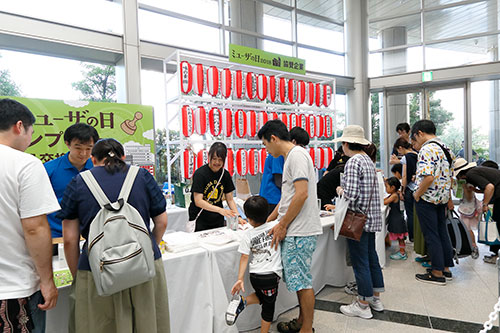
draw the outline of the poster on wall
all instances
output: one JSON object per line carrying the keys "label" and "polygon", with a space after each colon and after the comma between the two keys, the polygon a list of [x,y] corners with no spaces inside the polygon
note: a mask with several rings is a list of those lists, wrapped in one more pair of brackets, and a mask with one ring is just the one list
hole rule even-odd
{"label": "poster on wall", "polygon": [[70,101],[26,98],[18,97],[0,96],[0,98],[11,98],[27,106],[35,116],[36,120],[31,144],[26,151],[38,158],[44,163],[64,155],[68,150],[64,140],[64,132],[66,128],[76,123],[82,122],[94,127],[102,138],[114,138],[124,145],[127,163],[137,165],[146,169],[154,175],[154,135],[153,108],[148,106],[128,104],[82,101]]}

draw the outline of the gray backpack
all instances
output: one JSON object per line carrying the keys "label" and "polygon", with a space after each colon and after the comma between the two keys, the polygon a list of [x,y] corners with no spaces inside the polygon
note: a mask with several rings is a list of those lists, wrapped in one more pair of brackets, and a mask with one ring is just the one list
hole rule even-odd
{"label": "gray backpack", "polygon": [[153,247],[152,240],[142,217],[136,209],[127,202],[132,187],[139,169],[138,167],[130,166],[116,202],[111,203],[90,171],[79,173],[101,207],[99,211],[90,224],[88,243],[88,256],[90,266],[99,296],[107,296],[151,280],[155,275]]}

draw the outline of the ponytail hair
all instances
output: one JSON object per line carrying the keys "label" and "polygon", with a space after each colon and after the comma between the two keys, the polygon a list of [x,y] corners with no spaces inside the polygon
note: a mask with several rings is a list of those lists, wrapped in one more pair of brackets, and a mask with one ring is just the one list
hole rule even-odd
{"label": "ponytail hair", "polygon": [[96,143],[93,147],[91,154],[93,157],[99,161],[104,161],[104,167],[106,171],[112,174],[119,171],[125,171],[127,165],[122,159],[125,154],[123,146],[117,140],[110,138],[106,138],[98,141]]}

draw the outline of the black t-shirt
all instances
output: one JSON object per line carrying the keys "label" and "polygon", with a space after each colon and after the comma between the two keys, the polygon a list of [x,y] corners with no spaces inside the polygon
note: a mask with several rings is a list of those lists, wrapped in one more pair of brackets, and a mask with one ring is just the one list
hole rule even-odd
{"label": "black t-shirt", "polygon": [[322,177],[317,184],[317,195],[321,202],[322,210],[325,204],[331,204],[332,199],[337,196],[336,189],[340,184],[341,174],[344,170],[345,163],[337,166],[331,171]]}
{"label": "black t-shirt", "polygon": [[416,173],[417,162],[418,158],[418,154],[414,153],[408,153],[404,155],[406,160],[406,171],[407,185],[411,182],[413,177]]}
{"label": "black t-shirt", "polygon": [[[215,187],[221,175],[223,169],[219,170],[218,172],[214,173],[207,164],[206,164],[196,170],[193,176],[193,180],[191,190],[191,203],[189,207],[189,220],[194,220],[201,209],[195,205],[194,198],[194,193],[203,193],[203,200],[207,201],[211,204],[223,208],[222,198],[224,193],[230,193],[234,191],[235,187],[229,172],[226,169],[219,185],[216,190]],[[220,227],[224,225],[224,217],[217,213],[204,210],[200,215],[196,223],[196,230],[205,230]],[[216,191],[211,195],[212,191]],[[211,196],[210,201],[208,198]]]}
{"label": "black t-shirt", "polygon": [[477,187],[481,190],[484,190],[486,186],[490,183],[494,185],[495,189],[494,196],[492,197],[492,201],[500,198],[500,170],[492,168],[478,166],[480,167],[474,167],[467,171],[466,178],[467,183],[471,184]]}

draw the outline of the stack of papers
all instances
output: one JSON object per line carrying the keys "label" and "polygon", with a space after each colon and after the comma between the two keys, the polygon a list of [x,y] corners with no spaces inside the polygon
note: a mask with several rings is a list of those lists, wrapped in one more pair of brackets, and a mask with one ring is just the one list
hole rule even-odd
{"label": "stack of papers", "polygon": [[172,233],[168,233],[163,236],[163,240],[165,244],[166,251],[171,252],[180,252],[188,250],[199,247],[199,244],[197,240],[196,235],[192,233],[182,232],[174,232]]}
{"label": "stack of papers", "polygon": [[237,238],[231,230],[225,228],[216,229],[205,231],[198,234],[198,240],[203,243],[213,245],[222,245],[233,242],[238,240]]}

